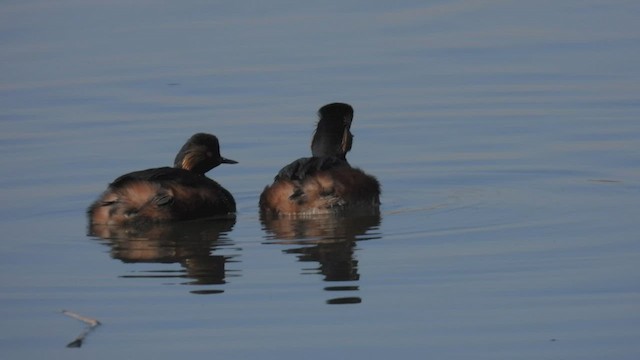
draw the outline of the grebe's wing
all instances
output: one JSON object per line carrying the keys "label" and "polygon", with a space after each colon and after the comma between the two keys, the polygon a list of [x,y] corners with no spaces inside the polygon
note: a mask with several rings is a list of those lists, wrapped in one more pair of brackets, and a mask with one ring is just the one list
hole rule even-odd
{"label": "grebe's wing", "polygon": [[111,183],[110,186],[115,188],[123,186],[131,182],[137,181],[160,182],[158,183],[171,182],[177,182],[187,185],[195,183],[199,183],[204,176],[185,169],[169,167],[163,167],[159,168],[154,168],[133,172],[120,176]]}
{"label": "grebe's wing", "polygon": [[348,162],[344,159],[337,157],[309,157],[307,158],[301,158],[296,160],[282,168],[276,176],[274,180],[276,181],[281,180],[286,180],[299,181],[303,180],[307,177],[316,174],[317,172],[345,166],[349,167]]}

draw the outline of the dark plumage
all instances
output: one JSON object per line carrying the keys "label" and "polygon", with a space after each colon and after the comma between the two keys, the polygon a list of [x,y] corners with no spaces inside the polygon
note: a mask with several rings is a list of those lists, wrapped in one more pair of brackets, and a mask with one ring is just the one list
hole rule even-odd
{"label": "dark plumage", "polygon": [[131,225],[184,220],[231,214],[237,210],[233,196],[215,181],[204,176],[206,172],[223,163],[232,164],[238,163],[233,160],[223,158],[220,154],[218,140],[214,135],[199,133],[192,136],[179,151],[174,162],[174,167],[162,167],[133,172],[120,176],[110,184],[105,192],[88,209],[89,220],[92,224]]}
{"label": "dark plumage", "polygon": [[260,207],[263,212],[275,214],[303,214],[326,213],[348,208],[375,207],[379,206],[380,187],[379,182],[373,177],[356,168],[351,167],[346,158],[347,152],[351,150],[353,138],[350,129],[353,118],[353,109],[350,105],[342,103],[334,103],[323,106],[318,112],[319,120],[311,143],[312,157],[297,159],[280,170],[273,183],[265,188],[260,197]]}

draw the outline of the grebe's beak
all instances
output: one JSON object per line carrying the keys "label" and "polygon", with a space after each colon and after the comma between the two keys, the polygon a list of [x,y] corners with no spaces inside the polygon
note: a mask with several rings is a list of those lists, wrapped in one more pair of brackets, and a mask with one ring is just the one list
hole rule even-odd
{"label": "grebe's beak", "polygon": [[234,160],[229,159],[222,157],[220,159],[220,163],[227,164],[237,164],[238,162]]}

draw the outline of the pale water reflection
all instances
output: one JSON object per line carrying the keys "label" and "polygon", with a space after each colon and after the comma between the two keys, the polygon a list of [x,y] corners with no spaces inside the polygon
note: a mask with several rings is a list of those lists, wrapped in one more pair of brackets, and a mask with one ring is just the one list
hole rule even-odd
{"label": "pale water reflection", "polygon": [[[355,291],[359,289],[357,282],[360,278],[358,266],[359,261],[356,254],[358,241],[381,239],[379,228],[381,220],[379,209],[373,209],[369,212],[357,214],[327,214],[311,216],[294,217],[288,216],[275,217],[262,215],[261,221],[266,232],[266,244],[285,246],[284,253],[295,255],[299,262],[306,263],[301,274],[321,275],[324,282],[349,282],[349,285],[330,285],[324,286],[325,291]],[[361,298],[355,295],[348,297],[343,296],[326,300],[330,304],[344,304],[361,303]]]}
{"label": "pale water reflection", "polygon": [[[234,217],[230,219],[209,219],[175,223],[155,224],[133,227],[112,226],[91,224],[89,230],[89,235],[99,239],[110,248],[109,253],[111,257],[126,263],[167,264],[177,264],[181,265],[182,270],[156,268],[152,270],[140,271],[119,276],[123,278],[131,278],[140,279],[151,278],[171,280],[176,279],[190,279],[182,284],[193,285],[215,285],[226,284],[228,277],[239,276],[238,273],[230,273],[226,270],[228,262],[234,262],[239,261],[240,251],[228,236],[236,221]],[[223,293],[222,289],[203,289],[191,290],[192,293],[203,294]],[[219,255],[223,250],[227,255]],[[230,249],[236,254],[229,254]]]}

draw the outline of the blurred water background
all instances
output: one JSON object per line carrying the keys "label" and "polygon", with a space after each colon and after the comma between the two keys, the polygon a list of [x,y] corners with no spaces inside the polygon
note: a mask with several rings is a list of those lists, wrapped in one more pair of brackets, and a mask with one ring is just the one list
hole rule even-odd
{"label": "blurred water background", "polygon": [[[3,205],[0,209],[0,356],[4,359],[146,358],[173,359],[179,356],[213,356],[223,359],[428,358],[451,359],[637,359],[640,355],[640,224],[640,4],[636,1],[383,1],[267,2],[27,0],[0,3],[0,195]],[[218,167],[208,174],[234,193],[240,211],[234,221],[159,227],[148,233],[88,235],[84,211],[113,178],[130,171],[171,164],[175,153],[191,134],[203,131],[218,135],[224,156],[240,161],[238,165]],[[349,102],[355,109],[351,163],[378,177],[384,188],[380,215],[261,222],[257,209],[258,194],[282,166],[308,153],[317,108],[332,101]],[[65,348],[85,326],[59,313],[63,308],[98,319],[104,324],[90,334],[80,349]]]}

